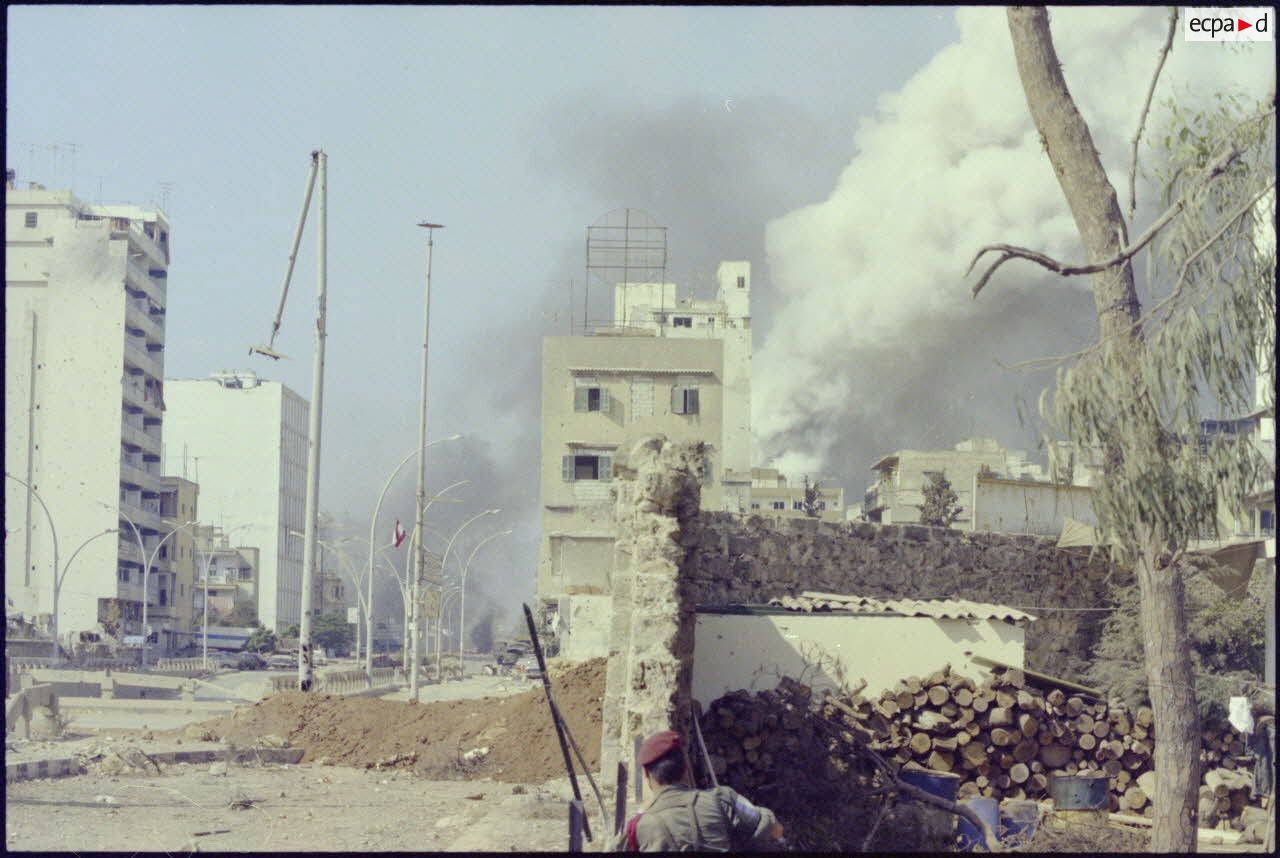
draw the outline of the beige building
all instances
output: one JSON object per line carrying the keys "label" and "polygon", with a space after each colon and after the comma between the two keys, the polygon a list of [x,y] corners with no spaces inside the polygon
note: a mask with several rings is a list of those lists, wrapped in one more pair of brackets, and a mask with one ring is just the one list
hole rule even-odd
{"label": "beige building", "polygon": [[[805,490],[803,479],[799,485],[790,484],[786,476],[776,469],[768,468],[751,468],[750,513],[778,518],[804,517],[808,514],[804,511]],[[825,487],[819,486],[815,504],[820,518],[825,521],[844,521],[846,516],[843,487]]]}
{"label": "beige building", "polygon": [[951,450],[918,451],[900,450],[882,458],[871,466],[879,477],[866,491],[863,503],[863,518],[880,523],[917,523],[924,496],[923,492],[932,474],[944,474],[957,495],[960,515],[953,526],[962,529],[973,529],[973,500],[974,480],[978,475],[1048,481],[1048,475],[1041,466],[1029,462],[1022,451],[1008,451],[994,439],[969,439],[959,443]]}
{"label": "beige building", "polygon": [[155,602],[148,607],[149,623],[157,634],[161,653],[168,653],[193,643],[193,595],[198,578],[193,527],[185,526],[198,519],[198,485],[189,480],[174,476],[161,476],[160,481],[160,514],[165,523],[165,529],[173,531],[173,535],[160,548],[160,557],[168,561],[166,570],[152,573],[158,577]]}
{"label": "beige building", "polygon": [[543,526],[536,588],[544,615],[565,657],[583,659],[607,653],[615,529],[611,480],[626,465],[630,448],[644,436],[660,434],[674,441],[702,441],[706,446],[701,502],[703,509],[747,512],[750,492],[750,374],[749,263],[725,262],[718,270],[719,288],[716,301],[677,301],[672,284],[631,284],[616,291],[615,325],[583,337],[545,337],[543,345],[542,388],[541,501]]}

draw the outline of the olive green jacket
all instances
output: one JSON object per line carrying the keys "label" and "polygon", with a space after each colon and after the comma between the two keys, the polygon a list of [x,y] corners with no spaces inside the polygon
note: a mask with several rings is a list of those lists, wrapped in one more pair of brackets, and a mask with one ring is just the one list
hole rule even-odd
{"label": "olive green jacket", "polygon": [[648,808],[640,817],[635,830],[640,851],[728,851],[762,846],[769,841],[768,833],[776,821],[773,813],[766,808],[755,806],[731,788],[723,786],[707,790],[696,790],[684,784],[672,784],[660,788]]}

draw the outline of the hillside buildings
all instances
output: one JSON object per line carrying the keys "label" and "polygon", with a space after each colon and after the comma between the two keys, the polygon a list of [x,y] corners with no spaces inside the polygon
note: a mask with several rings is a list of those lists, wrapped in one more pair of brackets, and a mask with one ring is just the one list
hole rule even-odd
{"label": "hillside buildings", "polygon": [[[76,632],[96,630],[105,619],[121,634],[141,635],[143,551],[149,556],[175,524],[162,516],[161,456],[165,401],[163,387],[170,226],[164,213],[129,205],[88,205],[66,190],[49,190],[33,182],[23,190],[7,175],[5,226],[5,469],[16,479],[5,479],[5,593],[13,608],[47,626],[53,603],[54,548],[67,576],[60,592],[58,625],[63,641]],[[147,582],[149,610],[161,608],[161,623],[178,621],[168,610],[173,586],[186,587],[169,556],[158,556]],[[136,524],[144,543],[140,551],[129,522]]]}
{"label": "hillside buildings", "polygon": [[175,473],[186,474],[200,483],[202,521],[235,531],[237,542],[260,549],[256,570],[257,618],[263,625],[278,632],[300,621],[306,469],[308,402],[281,383],[259,379],[252,371],[215,373],[205,379],[171,379],[166,382],[166,401],[169,409],[165,450],[166,468]]}
{"label": "hillside buildings", "polygon": [[[805,488],[803,481],[798,486],[788,481],[786,475],[773,468],[751,468],[750,513],[778,518],[803,517],[809,515],[805,510]],[[817,487],[814,504],[817,517],[825,521],[844,521],[846,517],[843,487]]]}
{"label": "hillside buildings", "polygon": [[746,512],[750,503],[750,267],[748,262],[722,262],[717,271],[718,288],[715,300],[677,299],[674,283],[621,284],[615,291],[614,324],[588,336],[544,338],[542,370],[542,447],[540,483],[543,528],[538,569],[538,598],[559,639],[562,655],[577,659],[606,654],[615,532],[610,484],[616,470],[626,467],[630,448],[642,437],[659,433],[673,440],[704,442],[707,453],[702,475],[702,508]]}

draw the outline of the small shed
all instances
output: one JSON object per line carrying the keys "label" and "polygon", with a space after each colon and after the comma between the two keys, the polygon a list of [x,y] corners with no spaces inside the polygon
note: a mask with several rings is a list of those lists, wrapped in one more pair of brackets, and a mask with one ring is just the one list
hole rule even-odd
{"label": "small shed", "polygon": [[860,596],[805,592],[799,596],[774,599],[767,603],[697,608],[692,683],[692,696],[705,705],[733,690],[771,690],[784,675],[813,686],[815,690],[866,683],[865,693],[876,693],[894,686],[902,678],[927,675],[949,663],[953,672],[978,678],[987,670],[971,661],[976,656],[1019,667],[1024,666],[1025,629],[1036,617],[1013,608],[964,600],[877,599]]}

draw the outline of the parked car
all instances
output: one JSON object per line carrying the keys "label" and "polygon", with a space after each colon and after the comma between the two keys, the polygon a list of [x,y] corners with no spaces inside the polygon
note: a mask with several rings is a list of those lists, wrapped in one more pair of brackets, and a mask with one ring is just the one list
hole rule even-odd
{"label": "parked car", "polygon": [[297,659],[296,655],[280,654],[271,655],[267,660],[267,666],[271,669],[289,669],[296,668],[297,664]]}
{"label": "parked car", "polygon": [[237,669],[242,670],[259,670],[266,669],[267,665],[267,661],[261,655],[251,652],[243,652],[239,654],[239,659],[237,665]]}
{"label": "parked car", "polygon": [[512,672],[517,676],[532,680],[541,679],[542,674],[535,656],[524,656],[515,662],[512,668]]}

